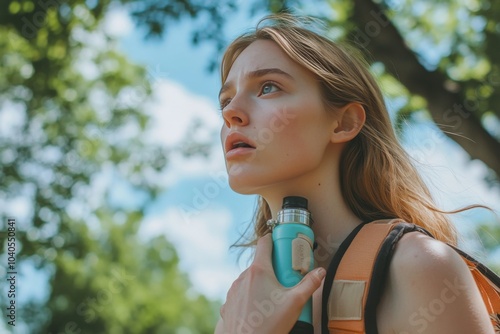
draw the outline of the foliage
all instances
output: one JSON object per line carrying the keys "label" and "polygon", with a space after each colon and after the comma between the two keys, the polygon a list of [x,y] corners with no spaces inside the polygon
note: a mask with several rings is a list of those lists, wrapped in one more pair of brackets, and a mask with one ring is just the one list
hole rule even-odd
{"label": "foliage", "polygon": [[182,328],[188,329],[192,333],[213,333],[216,305],[191,290],[186,275],[179,272],[177,255],[171,244],[162,236],[155,237],[146,244],[135,238],[142,214],[139,212],[122,213],[125,220],[117,224],[116,212],[108,212],[100,210],[96,213],[100,223],[97,229],[91,230],[85,222],[78,222],[69,229],[61,230],[59,236],[65,239],[64,251],[58,253],[52,261],[57,270],[52,279],[52,298],[47,302],[52,314],[50,324],[39,333],[60,333],[66,326],[81,329],[83,333],[173,333]]}
{"label": "foliage", "polygon": [[[467,1],[423,1],[414,2],[406,0],[386,7],[389,16],[404,37],[406,42],[417,55],[424,67],[432,71],[439,71],[447,76],[447,89],[455,91],[464,91],[464,107],[470,104],[470,109],[480,117],[484,117],[491,113],[500,118],[500,110],[497,106],[500,102],[500,92],[497,88],[500,84],[500,55],[495,50],[495,46],[500,40],[500,28],[497,23],[500,16],[500,7],[497,2],[485,0]],[[500,134],[493,132],[495,138],[500,139]],[[453,12],[455,15],[446,15]]]}
{"label": "foliage", "polygon": [[[140,108],[151,91],[145,69],[131,63],[117,51],[114,40],[103,32],[101,23],[111,5],[111,1],[27,1],[9,0],[0,2],[0,176],[1,230],[5,231],[6,218],[12,216],[13,203],[26,207],[22,216],[14,216],[18,221],[17,242],[18,246],[17,265],[29,263],[48,275],[50,286],[47,300],[34,300],[18,309],[19,321],[27,321],[32,333],[62,332],[80,329],[84,332],[135,333],[188,331],[194,333],[211,333],[216,317],[216,305],[193,291],[185,275],[179,271],[177,255],[171,244],[162,236],[146,242],[136,235],[145,204],[154,198],[159,190],[154,177],[167,167],[168,152],[165,148],[146,142],[143,136],[150,123],[149,116]],[[132,210],[119,213],[119,209],[111,206],[107,198],[111,178],[125,180],[144,198]],[[6,237],[1,237],[0,242],[4,250]]]}
{"label": "foliage", "polygon": [[476,231],[481,241],[483,246],[488,253],[492,255],[492,258],[489,264],[490,268],[494,271],[500,276],[500,262],[498,258],[493,257],[494,254],[498,254],[500,251],[500,226],[486,223],[482,223],[484,224],[479,225]]}
{"label": "foliage", "polygon": [[214,57],[208,61],[209,70],[214,71],[217,67],[217,54],[222,50],[226,43],[224,36],[223,29],[227,18],[236,11],[237,7],[234,0],[212,1],[197,0],[187,1],[178,0],[168,1],[146,0],[121,0],[124,4],[138,24],[145,28],[147,38],[161,38],[164,34],[168,34],[168,30],[169,26],[183,18],[188,17],[195,21],[194,28],[192,35],[192,43],[196,45],[202,42],[210,41],[215,47]]}

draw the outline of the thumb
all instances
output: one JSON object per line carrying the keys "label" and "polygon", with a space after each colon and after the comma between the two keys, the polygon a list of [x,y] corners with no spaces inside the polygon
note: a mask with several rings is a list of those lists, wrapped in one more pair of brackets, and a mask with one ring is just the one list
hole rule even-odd
{"label": "thumb", "polygon": [[323,280],[326,275],[326,270],[320,267],[310,272],[302,279],[300,283],[296,285],[293,289],[296,294],[304,298],[304,304],[321,285]]}

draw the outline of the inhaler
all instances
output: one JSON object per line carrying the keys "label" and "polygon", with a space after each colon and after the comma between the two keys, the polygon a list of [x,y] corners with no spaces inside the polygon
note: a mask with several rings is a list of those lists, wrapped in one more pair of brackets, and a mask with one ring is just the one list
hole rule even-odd
{"label": "inhaler", "polygon": [[[278,280],[284,287],[292,287],[299,283],[306,274],[313,269],[314,265],[313,251],[314,245],[314,235],[311,227],[312,221],[311,215],[308,209],[308,202],[306,198],[295,196],[284,197],[282,208],[279,212],[275,220],[270,220],[266,223],[272,228],[273,250],[273,267]],[[312,321],[312,298],[308,300],[290,334],[310,334],[314,333]]]}

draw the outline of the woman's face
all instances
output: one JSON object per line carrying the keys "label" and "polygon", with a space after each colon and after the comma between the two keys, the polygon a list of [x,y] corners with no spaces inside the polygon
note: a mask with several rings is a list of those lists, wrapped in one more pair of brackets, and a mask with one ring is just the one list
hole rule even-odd
{"label": "woman's face", "polygon": [[302,187],[310,182],[321,182],[321,175],[327,171],[331,174],[331,158],[328,153],[331,149],[332,115],[326,111],[320,93],[319,83],[314,74],[292,61],[273,41],[259,40],[249,45],[237,58],[231,68],[219,95],[224,123],[221,130],[221,137],[230,184],[232,189],[239,193],[263,195],[274,187],[281,187],[284,192],[293,192],[296,187]]}

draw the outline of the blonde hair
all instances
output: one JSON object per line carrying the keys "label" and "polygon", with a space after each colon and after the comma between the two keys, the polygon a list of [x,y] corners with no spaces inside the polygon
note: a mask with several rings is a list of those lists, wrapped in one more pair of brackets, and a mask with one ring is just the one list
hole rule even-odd
{"label": "blonde hair", "polygon": [[[421,226],[433,234],[438,239],[456,246],[457,240],[457,231],[446,215],[467,209],[445,212],[437,208],[427,187],[412,164],[410,158],[398,142],[387,111],[380,88],[371,74],[368,65],[356,51],[340,45],[301,25],[299,19],[288,14],[268,16],[261,20],[254,31],[242,35],[234,40],[225,51],[221,66],[221,82],[224,83],[234,62],[244,49],[256,40],[272,40],[293,60],[314,74],[318,77],[325,104],[333,109],[355,102],[361,103],[366,110],[366,123],[358,135],[345,146],[340,159],[340,180],[342,194],[349,207],[361,220],[366,221],[389,218],[400,218]],[[271,217],[270,209],[266,201],[259,196],[255,217],[254,235],[251,241],[245,245],[254,244],[257,238],[269,232],[266,223]]]}

